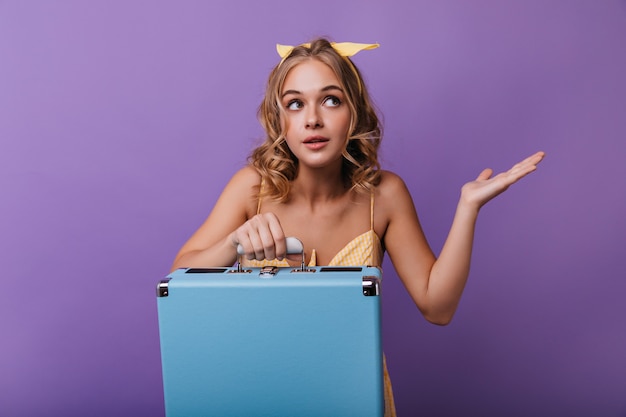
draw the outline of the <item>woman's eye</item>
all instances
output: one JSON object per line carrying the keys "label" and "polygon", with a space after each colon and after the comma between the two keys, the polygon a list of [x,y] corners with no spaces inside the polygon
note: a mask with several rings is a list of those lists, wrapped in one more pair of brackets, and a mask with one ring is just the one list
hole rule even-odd
{"label": "woman's eye", "polygon": [[340,105],[341,104],[341,100],[338,98],[334,96],[329,96],[324,100],[324,104],[330,107],[336,107]]}
{"label": "woman's eye", "polygon": [[297,110],[301,108],[302,106],[302,102],[299,100],[292,100],[287,103],[286,108],[289,110]]}

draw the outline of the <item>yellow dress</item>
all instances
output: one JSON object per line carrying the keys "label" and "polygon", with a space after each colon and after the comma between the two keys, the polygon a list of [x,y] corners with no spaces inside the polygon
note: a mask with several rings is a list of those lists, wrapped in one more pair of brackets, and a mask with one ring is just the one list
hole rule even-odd
{"label": "yellow dress", "polygon": [[[374,196],[372,192],[370,206],[370,229],[352,240],[339,252],[338,252],[328,264],[328,266],[358,266],[362,265],[381,266],[383,255],[382,245],[378,236],[374,230]],[[391,383],[384,355],[383,357],[384,385],[385,417],[396,417],[396,412]],[[290,266],[287,260],[265,260],[261,261],[242,259],[242,266],[254,267],[271,266],[286,267]],[[309,266],[316,266],[316,253],[313,248],[311,255]],[[261,209],[261,199],[259,199],[257,210],[258,215]]]}

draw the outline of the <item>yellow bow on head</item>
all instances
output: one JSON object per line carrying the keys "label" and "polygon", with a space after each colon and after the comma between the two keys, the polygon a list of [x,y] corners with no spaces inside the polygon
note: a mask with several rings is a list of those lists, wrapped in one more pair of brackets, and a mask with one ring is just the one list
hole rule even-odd
{"label": "yellow bow on head", "polygon": [[[363,50],[369,50],[378,48],[380,45],[377,43],[371,44],[359,43],[347,42],[343,42],[339,43],[331,42],[331,45],[336,52],[340,55],[344,57],[349,57],[353,56],[359,52]],[[279,55],[282,59],[286,58],[291,52],[295,48],[292,46],[277,44],[277,51]],[[310,43],[305,43],[300,46],[310,47]]]}

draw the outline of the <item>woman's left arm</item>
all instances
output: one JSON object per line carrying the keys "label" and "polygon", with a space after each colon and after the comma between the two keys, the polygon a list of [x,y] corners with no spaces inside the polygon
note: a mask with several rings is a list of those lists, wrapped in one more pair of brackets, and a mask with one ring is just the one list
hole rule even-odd
{"label": "woman's left arm", "polygon": [[493,170],[487,168],[473,181],[466,184],[462,187],[461,195],[450,231],[439,256],[435,259],[424,237],[408,190],[397,192],[399,204],[395,204],[389,212],[389,223],[385,237],[386,248],[397,272],[414,301],[427,320],[436,324],[446,325],[450,322],[457,308],[469,274],[471,255],[476,221],[480,208],[489,201],[506,190],[511,185],[535,170],[544,156],[544,152],[538,152],[515,165],[509,170],[492,177]]}

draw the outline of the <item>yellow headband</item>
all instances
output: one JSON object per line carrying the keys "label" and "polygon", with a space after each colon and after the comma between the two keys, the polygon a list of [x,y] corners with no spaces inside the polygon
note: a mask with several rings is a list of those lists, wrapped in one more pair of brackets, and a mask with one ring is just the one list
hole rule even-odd
{"label": "yellow headband", "polygon": [[[362,85],[362,81],[356,69],[350,60],[349,57],[353,56],[363,50],[369,50],[378,48],[380,46],[378,43],[370,44],[347,42],[337,43],[331,42],[332,47],[340,56],[344,57],[354,73],[358,81],[359,93],[361,94],[363,89]],[[281,58],[280,66],[291,53],[295,47],[286,45],[277,44],[276,46],[278,54]],[[310,43],[307,43],[299,45],[310,48]]]}
{"label": "yellow headband", "polygon": [[[363,50],[369,50],[378,48],[380,45],[377,43],[373,44],[369,44],[348,42],[336,43],[332,42],[331,45],[336,52],[340,55],[344,57],[349,57],[353,56],[359,52]],[[287,57],[292,51],[296,47],[285,45],[277,44],[276,46],[279,56],[283,59]],[[300,45],[306,47],[310,47],[310,43]]]}

